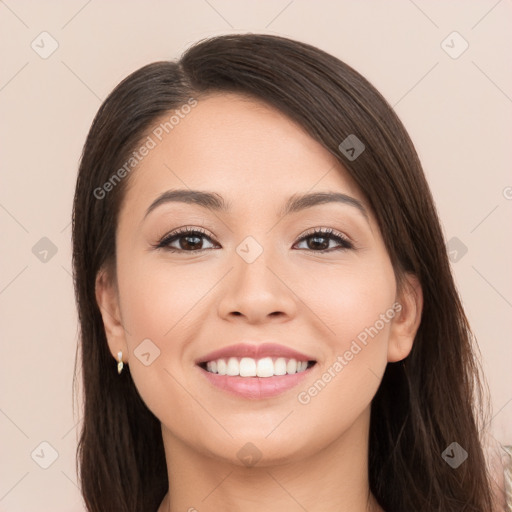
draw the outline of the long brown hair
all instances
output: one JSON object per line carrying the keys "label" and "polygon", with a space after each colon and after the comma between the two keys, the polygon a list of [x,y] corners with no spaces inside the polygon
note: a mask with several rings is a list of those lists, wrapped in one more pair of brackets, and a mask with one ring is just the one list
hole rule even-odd
{"label": "long brown hair", "polygon": [[[310,45],[277,36],[254,34],[238,34],[207,38],[188,49],[179,61],[152,62],[131,74],[115,88],[101,106],[93,122],[82,153],[73,205],[73,265],[75,290],[81,330],[81,365],[84,395],[84,418],[77,451],[81,489],[88,511],[146,512],[157,509],[167,491],[168,481],[160,423],[140,398],[128,368],[118,375],[108,345],[95,294],[95,276],[103,266],[115,273],[115,236],[119,209],[130,175],[114,183],[105,194],[96,192],[125,164],[156,121],[180,108],[191,98],[199,99],[210,92],[236,92],[261,99],[292,118],[341,162],[366,197],[378,221],[398,282],[405,272],[412,272],[420,279],[424,300],[422,319],[411,353],[404,361],[389,363],[371,406],[369,472],[370,489],[386,512],[488,512],[492,511],[492,489],[479,433],[484,421],[483,382],[472,335],[453,280],[437,213],[414,146],[397,115],[376,89],[356,71],[333,56]],[[470,455],[456,470],[442,458],[442,452],[455,441]],[[338,147],[350,135],[355,135],[366,147],[357,159],[348,158]]]}

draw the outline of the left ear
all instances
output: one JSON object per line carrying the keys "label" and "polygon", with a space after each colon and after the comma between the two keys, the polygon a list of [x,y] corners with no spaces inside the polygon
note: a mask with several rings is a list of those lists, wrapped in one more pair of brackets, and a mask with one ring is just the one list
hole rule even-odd
{"label": "left ear", "polygon": [[397,306],[395,309],[397,312],[391,323],[391,327],[388,348],[388,362],[396,362],[402,360],[408,356],[412,348],[415,337],[420,324],[423,305],[423,295],[421,285],[415,274],[406,274],[403,280],[401,291],[397,297]]}

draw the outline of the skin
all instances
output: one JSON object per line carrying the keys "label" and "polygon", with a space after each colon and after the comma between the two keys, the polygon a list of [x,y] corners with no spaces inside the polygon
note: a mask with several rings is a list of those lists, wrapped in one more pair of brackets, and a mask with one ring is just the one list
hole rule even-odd
{"label": "skin", "polygon": [[[404,359],[409,353],[421,318],[422,290],[414,276],[407,276],[406,286],[397,290],[396,278],[375,218],[364,197],[335,158],[286,116],[258,101],[233,94],[216,94],[200,99],[196,107],[156,146],[133,173],[120,212],[117,232],[116,280],[103,271],[98,273],[96,290],[111,353],[116,360],[120,350],[143,400],[161,422],[169,477],[169,490],[157,512],[173,511],[334,511],[347,512],[382,511],[369,491],[367,462],[370,406],[388,362]],[[272,341],[314,356],[318,363],[298,386],[275,397],[257,401],[233,396],[210,385],[193,361],[210,351],[243,341]],[[298,401],[297,394],[311,387],[367,326],[371,326],[397,301],[402,308],[307,405]],[[231,206],[230,212],[212,212],[200,206],[175,202],[160,205],[144,218],[147,208],[162,192],[176,188],[218,192]],[[281,217],[277,213],[291,195],[320,191],[345,193],[365,205],[368,218],[352,205],[328,202]],[[164,235],[184,226],[204,229],[208,236],[194,242],[202,251],[191,249],[175,253],[154,247]],[[321,239],[331,250],[323,253],[301,236],[314,228],[330,228],[352,241],[354,248],[341,250],[336,239]],[[235,250],[247,236],[252,236],[264,250],[260,256],[248,264]],[[159,357],[146,367],[133,352],[147,337],[160,351]],[[248,468],[236,453],[250,441],[262,458]],[[173,248],[187,247],[183,238],[172,243]]]}

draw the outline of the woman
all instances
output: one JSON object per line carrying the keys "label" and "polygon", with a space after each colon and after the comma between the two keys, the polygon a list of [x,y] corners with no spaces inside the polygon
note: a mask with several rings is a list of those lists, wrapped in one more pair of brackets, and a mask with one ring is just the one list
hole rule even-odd
{"label": "woman", "polygon": [[492,511],[492,493],[479,433],[485,413],[470,330],[454,285],[434,203],[411,140],[391,107],[366,79],[338,59],[312,46],[277,36],[248,34],[214,37],[192,46],[178,62],[155,62],[124,78],[101,106],[85,143],[77,181],[73,217],[74,276],[81,329],[84,419],[78,451],[82,491],[88,511],[275,511]]}

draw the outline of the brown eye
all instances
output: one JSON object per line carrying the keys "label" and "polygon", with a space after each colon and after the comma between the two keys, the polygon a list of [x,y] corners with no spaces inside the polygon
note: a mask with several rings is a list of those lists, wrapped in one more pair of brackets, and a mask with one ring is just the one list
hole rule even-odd
{"label": "brown eye", "polygon": [[176,238],[179,242],[180,249],[187,250],[194,249],[201,249],[203,240],[202,239],[202,235],[192,234],[190,235],[181,235]]}
{"label": "brown eye", "polygon": [[208,249],[204,247],[203,248],[204,240],[208,240],[213,244],[211,238],[202,231],[197,229],[185,229],[187,228],[166,235],[156,246],[156,248],[162,248],[174,252],[199,252]]}
{"label": "brown eye", "polygon": [[[315,252],[329,252],[337,250],[353,249],[353,244],[340,234],[335,233],[331,228],[326,230],[317,230],[303,236],[299,241],[300,242],[306,241],[306,249]],[[332,247],[331,242],[334,242],[337,246]]]}

